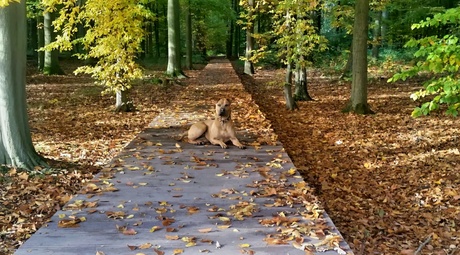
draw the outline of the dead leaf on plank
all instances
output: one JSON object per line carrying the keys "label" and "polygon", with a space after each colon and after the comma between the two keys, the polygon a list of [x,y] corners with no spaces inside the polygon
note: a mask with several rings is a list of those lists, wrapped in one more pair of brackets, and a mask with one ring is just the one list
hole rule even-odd
{"label": "dead leaf on plank", "polygon": [[79,223],[82,221],[78,218],[74,219],[64,219],[59,221],[58,223],[58,227],[63,228],[74,228],[79,227]]}
{"label": "dead leaf on plank", "polygon": [[179,236],[177,235],[165,235],[165,238],[168,240],[179,240]]}
{"label": "dead leaf on plank", "polygon": [[139,249],[148,249],[152,247],[152,244],[150,243],[143,243],[145,244],[141,244],[139,247]]}
{"label": "dead leaf on plank", "polygon": [[185,251],[182,249],[174,249],[173,251],[173,255],[176,255],[181,254]]}
{"label": "dead leaf on plank", "polygon": [[159,255],[163,255],[166,253],[163,251],[159,250],[155,248],[153,249],[156,254]]}
{"label": "dead leaf on plank", "polygon": [[130,228],[129,229],[125,229],[122,233],[125,235],[136,235],[137,233],[134,229]]}
{"label": "dead leaf on plank", "polygon": [[203,229],[202,229],[197,230],[201,233],[208,233],[212,231],[212,228],[205,228]]}

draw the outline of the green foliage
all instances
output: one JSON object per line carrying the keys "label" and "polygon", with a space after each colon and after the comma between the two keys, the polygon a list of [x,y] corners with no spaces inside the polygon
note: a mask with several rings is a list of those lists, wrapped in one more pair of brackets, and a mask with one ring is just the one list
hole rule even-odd
{"label": "green foliage", "polygon": [[[322,7],[320,1],[302,0],[262,1],[256,1],[254,7],[251,7],[247,0],[240,1],[240,6],[245,10],[241,12],[238,22],[245,29],[252,27],[257,19],[264,14],[270,18],[272,22],[271,27],[267,32],[259,32],[252,35],[257,44],[258,48],[253,51],[249,60],[254,63],[264,60],[274,64],[273,60],[275,55],[278,62],[283,64],[292,63],[298,68],[302,68],[311,65],[312,55],[316,52],[320,52],[325,50],[327,41],[324,36],[320,35],[313,21],[315,11],[319,11]],[[246,60],[243,56],[242,60]]]}
{"label": "green foliage", "polygon": [[312,17],[313,15],[313,11],[317,10],[321,7],[319,1],[293,0],[284,0],[277,5],[274,11],[274,28],[273,33],[275,37],[278,50],[278,55],[285,64],[291,63],[298,68],[303,68],[310,65],[311,55],[314,52],[318,52],[326,50],[326,43],[327,41],[324,36],[318,34],[317,28],[314,26]]}
{"label": "green foliage", "polygon": [[[109,1],[95,0],[87,0],[83,6],[78,6],[78,2],[74,0],[65,1],[53,0],[44,0],[49,11],[55,11],[58,4],[60,8],[60,17],[55,21],[54,26],[60,33],[55,42],[46,47],[67,51],[71,50],[75,44],[81,43],[87,52],[75,54],[79,59],[96,59],[95,66],[87,65],[78,68],[74,73],[85,73],[90,74],[96,79],[98,84],[102,85],[106,88],[105,92],[125,91],[131,87],[132,81],[142,77],[142,69],[135,61],[136,55],[140,50],[140,45],[144,35],[143,25],[145,20],[154,18],[139,0],[113,0]],[[84,37],[74,39],[79,25],[85,26],[86,30]]]}
{"label": "green foliage", "polygon": [[[429,101],[424,103],[413,111],[412,116],[417,117],[422,115],[426,115],[433,111],[438,110],[443,103],[447,106],[446,115],[457,116],[460,106],[460,76],[459,72],[460,60],[460,50],[459,39],[456,34],[452,33],[444,36],[430,36],[419,39],[413,39],[406,43],[406,47],[419,47],[414,56],[419,60],[416,65],[408,70],[395,74],[388,82],[393,82],[399,80],[403,80],[424,73],[428,73],[433,77],[423,84],[424,88],[419,91],[412,94],[411,97],[414,100],[419,100],[428,96],[434,97]],[[460,25],[460,7],[451,9],[443,13],[437,14],[430,18],[413,25],[412,28],[417,29],[428,27],[451,26],[455,29]]]}
{"label": "green foliage", "polygon": [[231,7],[231,1],[213,0],[194,0],[189,3],[190,5],[193,19],[192,23],[194,40],[196,43],[197,50],[202,51],[203,49],[214,50],[217,54],[225,53],[227,36],[228,30],[227,26],[229,20],[235,20],[235,14]]}

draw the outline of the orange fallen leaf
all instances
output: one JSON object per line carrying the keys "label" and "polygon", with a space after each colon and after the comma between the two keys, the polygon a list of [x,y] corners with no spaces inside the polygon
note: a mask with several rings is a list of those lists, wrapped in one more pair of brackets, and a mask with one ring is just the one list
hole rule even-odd
{"label": "orange fallen leaf", "polygon": [[208,233],[212,231],[212,228],[205,228],[203,229],[202,229],[197,230],[201,233]]}
{"label": "orange fallen leaf", "polygon": [[130,228],[131,229],[127,229],[122,232],[124,235],[136,235],[137,233],[134,229]]}
{"label": "orange fallen leaf", "polygon": [[159,255],[163,255],[166,253],[163,251],[159,250],[155,248],[153,249],[156,254]]}
{"label": "orange fallen leaf", "polygon": [[179,236],[177,235],[167,235],[165,236],[167,240],[179,240]]}

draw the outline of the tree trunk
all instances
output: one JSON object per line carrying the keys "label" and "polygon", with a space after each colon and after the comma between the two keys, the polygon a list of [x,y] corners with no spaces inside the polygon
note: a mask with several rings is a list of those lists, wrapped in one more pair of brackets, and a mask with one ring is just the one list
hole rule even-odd
{"label": "tree trunk", "polygon": [[343,112],[351,112],[361,114],[366,114],[373,113],[367,102],[367,49],[369,4],[369,0],[357,0],[355,6],[355,19],[353,29],[353,59],[352,82],[351,97],[348,105],[344,108]]}
{"label": "tree trunk", "polygon": [[44,159],[38,155],[33,146],[28,120],[26,97],[26,43],[27,39],[26,16],[26,9],[25,0],[23,0],[19,3],[15,2],[10,2],[8,6],[0,8],[0,97],[2,101],[0,105],[0,165],[9,165],[14,167],[32,170],[38,166],[46,166]]}
{"label": "tree trunk", "polygon": [[[43,16],[39,15],[37,18],[37,23],[38,29],[37,33],[38,39],[38,48],[36,49],[39,49],[45,46],[44,39],[44,26],[43,24],[44,20]],[[44,51],[38,51],[38,60],[37,58],[38,65],[38,69],[43,72],[45,55]]]}
{"label": "tree trunk", "polygon": [[233,55],[233,51],[232,53],[233,47],[232,43],[233,45],[234,28],[234,24],[233,20],[229,20],[228,36],[227,38],[226,51],[226,55],[228,59],[232,59]]}
{"label": "tree trunk", "polygon": [[188,1],[188,5],[186,8],[186,57],[186,67],[189,71],[193,69],[192,62],[193,53],[192,48],[192,22],[191,7],[190,0]]}
{"label": "tree trunk", "polygon": [[386,39],[388,27],[387,25],[388,21],[388,11],[389,10],[385,9],[382,11],[381,24],[381,46],[384,47],[386,46]]}
{"label": "tree trunk", "polygon": [[147,26],[146,44],[146,52],[147,58],[152,58],[153,56],[153,25],[150,23],[148,23]]}
{"label": "tree trunk", "polygon": [[381,42],[381,26],[382,12],[377,12],[376,15],[374,22],[373,36],[372,51],[372,57],[376,60],[379,58],[379,54]]}
{"label": "tree trunk", "polygon": [[[64,74],[64,73],[59,64],[58,56],[59,52],[55,50],[47,51],[45,51],[43,73],[47,75]],[[54,41],[54,28],[52,27],[52,23],[54,19],[55,15],[54,13],[44,12],[44,41],[45,45],[47,45]]]}
{"label": "tree trunk", "polygon": [[352,45],[350,47],[349,53],[346,64],[345,65],[343,69],[342,74],[340,78],[343,79],[345,77],[350,77],[353,67],[353,42]]}
{"label": "tree trunk", "polygon": [[[253,56],[252,51],[254,48],[254,40],[252,36],[254,33],[254,24],[247,26],[246,35],[246,51],[245,55],[246,59],[244,65],[244,73],[247,74],[252,75],[256,72],[254,72],[254,67],[253,62],[249,59]],[[253,14],[252,8],[254,7],[254,0],[249,0],[249,8],[251,8],[248,15],[250,18]]]}
{"label": "tree trunk", "polygon": [[[234,58],[237,59],[239,58],[240,50],[240,27],[235,21],[234,30],[234,36],[233,49],[232,53]],[[238,14],[239,12],[239,7],[238,0],[233,0],[233,8],[234,12]]]}
{"label": "tree trunk", "polygon": [[296,72],[295,87],[294,99],[297,101],[311,101],[313,100],[310,96],[308,92],[307,81],[307,71],[306,67],[302,67],[304,68],[297,68]]}
{"label": "tree trunk", "polygon": [[289,110],[294,110],[298,107],[297,106],[292,94],[292,66],[290,63],[287,65],[286,74],[284,88],[284,92],[286,103],[286,108]]}
{"label": "tree trunk", "polygon": [[166,72],[169,76],[181,78],[185,77],[183,74],[181,67],[180,35],[179,4],[179,0],[168,0],[167,18],[168,28],[168,63]]}
{"label": "tree trunk", "polygon": [[[155,19],[153,23],[154,27],[154,33],[155,47],[156,57],[159,58],[161,57],[160,48],[161,50],[160,39],[160,33],[159,28],[160,24],[159,19]],[[158,17],[160,15],[158,9],[158,4],[159,3],[155,2],[155,13]]]}
{"label": "tree trunk", "polygon": [[133,103],[133,102],[128,99],[128,91],[124,90],[118,90],[116,93],[116,97],[115,112],[131,112],[135,110]]}
{"label": "tree trunk", "polygon": [[30,44],[29,49],[32,54],[33,60],[34,60],[34,64],[37,65],[38,63],[38,51],[37,53],[38,47],[38,38],[37,19],[29,19],[29,29],[30,33],[29,36],[30,40]]}

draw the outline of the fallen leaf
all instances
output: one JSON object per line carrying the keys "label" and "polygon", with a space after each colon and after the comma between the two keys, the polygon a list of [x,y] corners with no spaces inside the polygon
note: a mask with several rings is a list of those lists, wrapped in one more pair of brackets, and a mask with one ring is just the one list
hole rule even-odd
{"label": "fallen leaf", "polygon": [[173,251],[173,255],[176,255],[181,254],[185,251],[182,249],[174,249]]}
{"label": "fallen leaf", "polygon": [[159,255],[163,255],[166,253],[163,251],[159,250],[155,248],[153,249],[156,254]]}
{"label": "fallen leaf", "polygon": [[125,229],[122,233],[125,235],[136,235],[137,233],[134,229],[130,228],[129,229]]}
{"label": "fallen leaf", "polygon": [[179,236],[177,235],[167,235],[165,236],[167,240],[179,240]]}
{"label": "fallen leaf", "polygon": [[203,229],[202,229],[197,230],[201,233],[208,233],[212,231],[212,228],[205,228]]}

